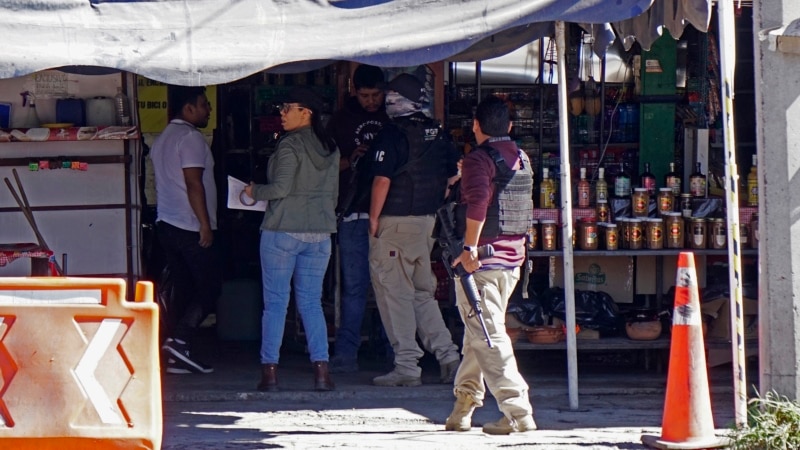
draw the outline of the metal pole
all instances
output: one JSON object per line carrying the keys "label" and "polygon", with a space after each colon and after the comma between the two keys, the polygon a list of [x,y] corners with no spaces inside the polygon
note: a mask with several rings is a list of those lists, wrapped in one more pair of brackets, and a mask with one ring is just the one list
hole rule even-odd
{"label": "metal pole", "polygon": [[573,231],[572,222],[570,171],[569,153],[568,104],[566,70],[566,61],[567,47],[565,31],[566,25],[563,21],[556,21],[555,26],[556,31],[558,87],[559,133],[561,169],[560,173],[561,197],[561,210],[563,253],[564,282],[566,313],[566,327],[568,370],[568,389],[570,409],[577,410],[579,406],[578,401],[578,382],[576,337],[575,326],[574,272],[573,261],[572,235]]}
{"label": "metal pole", "polygon": [[727,158],[725,168],[726,197],[727,202],[729,281],[732,306],[730,310],[731,329],[735,334],[732,343],[735,403],[735,422],[739,427],[747,424],[746,359],[744,345],[743,309],[741,286],[741,251],[739,225],[738,176],[734,132],[733,87],[736,58],[735,53],[735,26],[733,12],[733,0],[722,0],[717,3],[720,40],[719,44],[720,58],[721,93],[723,118],[724,146]]}

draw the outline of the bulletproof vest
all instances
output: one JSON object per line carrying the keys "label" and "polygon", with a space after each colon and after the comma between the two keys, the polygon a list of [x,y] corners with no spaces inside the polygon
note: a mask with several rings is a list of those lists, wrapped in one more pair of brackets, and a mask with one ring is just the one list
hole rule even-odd
{"label": "bulletproof vest", "polygon": [[[513,170],[509,168],[504,159],[497,150],[487,145],[481,145],[475,149],[486,151],[494,162],[496,167],[496,173],[492,181],[494,185],[494,196],[488,208],[485,222],[480,237],[492,238],[502,235],[522,235],[526,233],[531,224],[533,211],[532,190],[533,183],[532,172],[528,159],[518,150],[521,162],[519,170]],[[464,212],[457,212],[457,230],[462,236],[466,225],[466,204],[460,204],[459,208]]]}
{"label": "bulletproof vest", "polygon": [[382,214],[396,216],[425,215],[434,214],[442,202],[447,182],[447,171],[449,144],[440,134],[440,128],[436,122],[427,118],[414,116],[407,118],[402,118],[394,123],[408,147],[408,161],[393,176]]}

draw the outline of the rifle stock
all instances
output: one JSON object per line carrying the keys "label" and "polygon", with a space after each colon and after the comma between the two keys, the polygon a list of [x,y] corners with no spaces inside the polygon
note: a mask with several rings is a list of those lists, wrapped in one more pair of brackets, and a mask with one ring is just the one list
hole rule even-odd
{"label": "rifle stock", "polygon": [[[452,268],[452,261],[461,253],[463,246],[463,240],[457,237],[454,226],[454,211],[452,203],[439,208],[436,215],[439,222],[440,230],[437,238],[442,249],[442,260],[451,279],[458,279],[466,295],[474,314],[480,325],[489,348],[494,347],[485,324],[477,285],[471,273],[467,272],[460,263]],[[493,255],[494,250],[492,246],[488,244],[478,248],[478,254],[479,260]]]}

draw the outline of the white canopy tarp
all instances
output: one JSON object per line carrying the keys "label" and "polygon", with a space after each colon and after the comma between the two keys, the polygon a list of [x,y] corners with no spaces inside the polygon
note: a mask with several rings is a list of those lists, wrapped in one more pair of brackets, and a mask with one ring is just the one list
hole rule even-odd
{"label": "white canopy tarp", "polygon": [[158,81],[187,85],[210,85],[233,81],[266,69],[285,72],[310,70],[334,60],[348,60],[388,67],[408,66],[447,59],[463,61],[483,60],[504,54],[550,32],[554,20],[587,24],[613,24],[628,45],[638,32],[646,49],[665,24],[677,38],[687,22],[705,32],[710,15],[710,0],[330,0],[177,0],[155,1],[129,0],[0,0],[0,28],[3,42],[0,54],[0,78],[18,77],[41,70],[67,66],[93,66],[133,72]]}

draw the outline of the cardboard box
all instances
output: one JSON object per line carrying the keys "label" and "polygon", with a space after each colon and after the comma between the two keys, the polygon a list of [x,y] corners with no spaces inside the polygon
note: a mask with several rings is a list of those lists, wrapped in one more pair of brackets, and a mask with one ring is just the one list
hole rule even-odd
{"label": "cardboard box", "polygon": [[[574,256],[573,261],[575,290],[603,291],[610,295],[616,303],[632,303],[634,295],[634,262],[632,257],[624,256],[605,256],[599,257],[591,256]],[[556,262],[553,286],[564,287],[563,264]]]}
{"label": "cardboard box", "polygon": [[[708,338],[730,340],[731,338],[730,315],[730,308],[732,300],[725,297],[703,302],[701,306],[702,314],[713,317],[708,328]],[[758,338],[758,304],[757,300],[743,297],[743,320],[745,339]]]}

